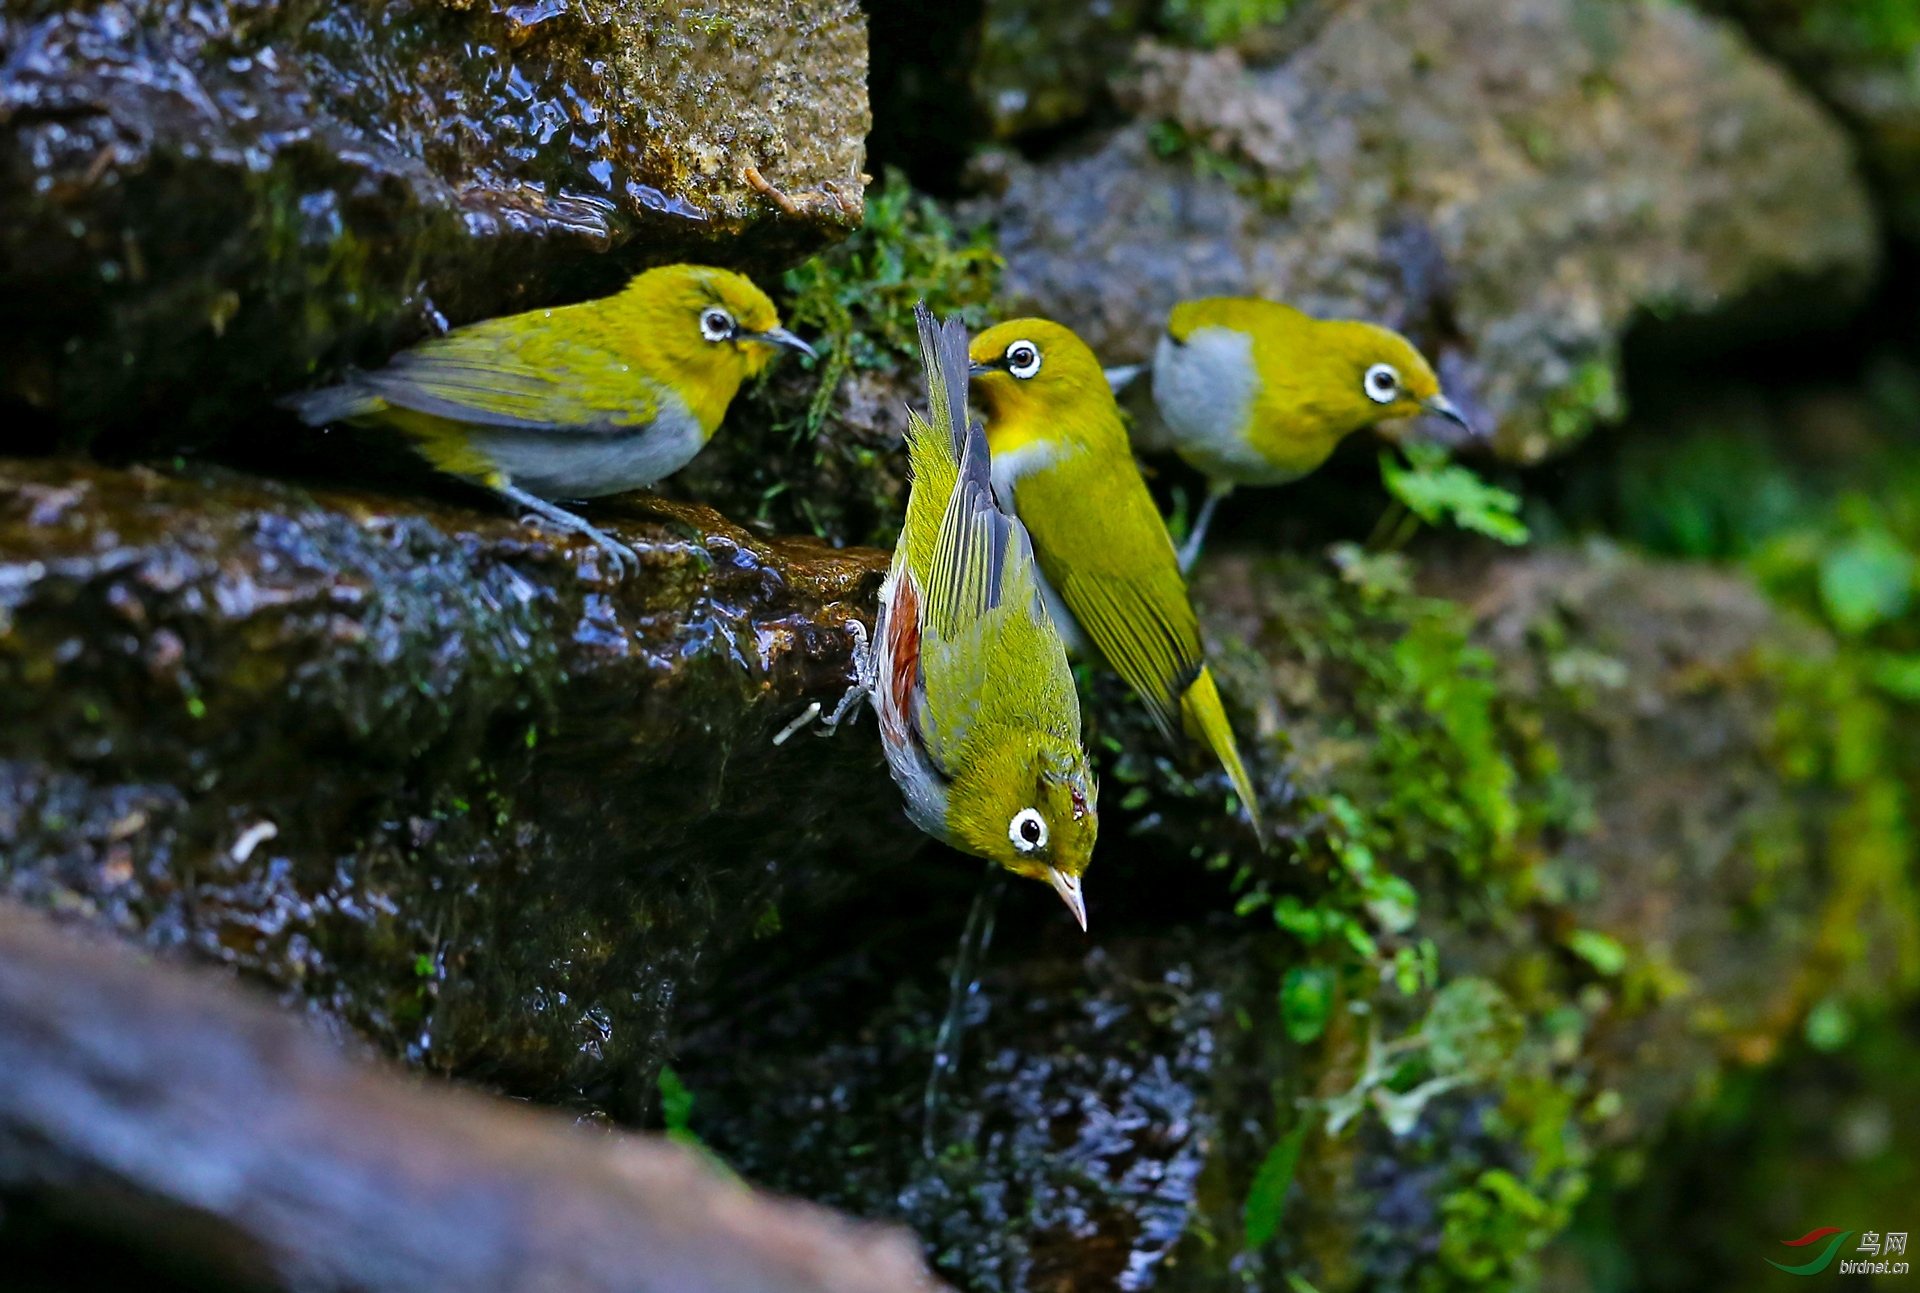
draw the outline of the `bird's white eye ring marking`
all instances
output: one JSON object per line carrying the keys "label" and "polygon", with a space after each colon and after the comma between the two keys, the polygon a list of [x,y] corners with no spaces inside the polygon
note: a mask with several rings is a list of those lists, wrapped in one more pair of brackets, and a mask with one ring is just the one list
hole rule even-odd
{"label": "bird's white eye ring marking", "polygon": [[1048,840],[1048,830],[1046,822],[1037,810],[1030,807],[1023,809],[1012,818],[1009,827],[1009,839],[1020,853],[1032,853],[1045,847]]}
{"label": "bird's white eye ring marking", "polygon": [[1400,391],[1400,374],[1391,364],[1377,363],[1367,368],[1363,381],[1363,387],[1368,397],[1378,404],[1391,404],[1398,398]]}
{"label": "bird's white eye ring marking", "polygon": [[735,319],[725,310],[718,307],[709,307],[703,311],[700,317],[700,325],[702,336],[710,342],[719,342],[731,339],[736,331]]}
{"label": "bird's white eye ring marking", "polygon": [[1025,340],[1018,340],[1008,346],[1005,355],[1008,371],[1015,377],[1022,380],[1030,379],[1040,370],[1042,357],[1038,347],[1032,342]]}

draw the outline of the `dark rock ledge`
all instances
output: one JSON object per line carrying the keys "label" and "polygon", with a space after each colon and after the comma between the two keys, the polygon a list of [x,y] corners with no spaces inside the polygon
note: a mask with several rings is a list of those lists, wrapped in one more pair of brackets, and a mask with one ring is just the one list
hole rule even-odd
{"label": "dark rock ledge", "polygon": [[268,981],[397,1056],[525,1095],[636,1113],[622,1080],[651,1081],[674,992],[707,942],[751,932],[790,874],[839,851],[898,852],[915,838],[898,816],[872,736],[774,746],[769,737],[812,699],[835,699],[848,676],[849,618],[869,613],[885,554],[798,541],[759,542],[705,508],[673,504],[595,510],[643,555],[642,575],[617,584],[592,550],[497,517],[361,494],[317,494],[225,474],[169,475],[60,461],[0,464],[0,851],[7,859],[0,891],[111,926],[154,947],[184,947]]}

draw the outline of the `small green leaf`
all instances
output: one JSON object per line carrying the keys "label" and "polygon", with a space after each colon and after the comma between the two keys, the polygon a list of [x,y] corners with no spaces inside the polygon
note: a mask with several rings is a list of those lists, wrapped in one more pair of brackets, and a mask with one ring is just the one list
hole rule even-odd
{"label": "small green leaf", "polygon": [[1857,635],[1905,613],[1909,605],[1915,570],[1915,558],[1884,530],[1866,530],[1825,555],[1819,566],[1819,594],[1832,626],[1842,634]]}
{"label": "small green leaf", "polygon": [[1809,1012],[1804,1025],[1804,1035],[1809,1045],[1825,1054],[1839,1050],[1851,1039],[1854,1031],[1853,1020],[1844,1003],[1835,997],[1829,996],[1816,1004]]}
{"label": "small green leaf", "polygon": [[1591,965],[1601,974],[1608,977],[1616,976],[1625,968],[1628,958],[1626,950],[1614,939],[1597,931],[1578,929],[1566,938],[1566,946]]}
{"label": "small green leaf", "polygon": [[1434,525],[1447,518],[1460,528],[1474,531],[1510,545],[1524,544],[1530,536],[1526,525],[1517,518],[1522,500],[1512,492],[1489,485],[1470,469],[1450,462],[1444,447],[1412,442],[1403,449],[1408,465],[1402,468],[1390,452],[1380,455],[1381,477],[1389,492],[1423,521]]}
{"label": "small green leaf", "polygon": [[691,1136],[690,1117],[695,1098],[670,1066],[662,1065],[657,1081],[662,1118],[670,1138],[678,1139],[682,1136]]}
{"label": "small green leaf", "polygon": [[1316,1040],[1323,1032],[1331,1012],[1337,988],[1337,979],[1333,968],[1325,966],[1297,966],[1287,971],[1284,977],[1280,996],[1282,1019],[1288,1038],[1303,1045]]}
{"label": "small green leaf", "polygon": [[1304,1119],[1295,1129],[1275,1143],[1261,1164],[1249,1189],[1244,1210],[1246,1248],[1250,1251],[1260,1248],[1275,1234],[1284,1214],[1286,1196],[1295,1175],[1299,1158],[1310,1123]]}
{"label": "small green leaf", "polygon": [[1883,655],[1875,662],[1872,672],[1873,681],[1879,688],[1900,700],[1920,702],[1920,654],[1888,654]]}

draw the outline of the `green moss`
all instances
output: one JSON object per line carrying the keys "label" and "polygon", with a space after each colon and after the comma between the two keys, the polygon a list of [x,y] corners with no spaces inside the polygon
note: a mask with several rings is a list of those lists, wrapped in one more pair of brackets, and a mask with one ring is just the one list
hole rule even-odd
{"label": "green moss", "polygon": [[867,201],[865,224],[843,243],[788,272],[776,288],[785,321],[819,348],[821,360],[779,365],[759,387],[742,394],[716,441],[666,487],[771,532],[809,532],[831,541],[889,544],[898,530],[905,504],[904,406],[921,398],[914,306],[923,300],[938,316],[959,315],[975,328],[987,324],[1002,265],[987,229],[960,230],[934,200],[913,190],[901,173],[892,172]]}
{"label": "green moss", "polygon": [[853,368],[881,370],[917,363],[917,335],[913,310],[922,301],[939,317],[961,316],[972,329],[986,326],[1002,263],[984,227],[962,236],[934,200],[914,192],[901,171],[889,171],[881,191],[869,196],[863,226],[843,243],[788,272],[783,281],[792,323],[816,336],[823,358],[820,378],[807,407],[805,430],[818,430],[846,373]]}
{"label": "green moss", "polygon": [[1178,122],[1164,118],[1148,124],[1148,141],[1157,156],[1170,160],[1184,157],[1190,162],[1196,176],[1219,179],[1272,214],[1285,215],[1289,211],[1300,176],[1275,176],[1247,158],[1217,149],[1197,138]]}
{"label": "green moss", "polygon": [[1608,356],[1587,360],[1576,372],[1571,381],[1557,389],[1543,401],[1544,426],[1551,446],[1565,446],[1583,438],[1594,426],[1619,420],[1626,410],[1613,358]]}

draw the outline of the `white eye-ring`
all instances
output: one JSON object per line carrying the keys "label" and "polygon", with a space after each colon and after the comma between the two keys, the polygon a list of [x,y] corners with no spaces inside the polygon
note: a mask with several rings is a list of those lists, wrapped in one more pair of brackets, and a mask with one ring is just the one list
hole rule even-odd
{"label": "white eye-ring", "polygon": [[700,325],[702,336],[710,342],[719,342],[729,340],[734,336],[736,329],[735,319],[725,310],[718,307],[709,307],[703,311],[700,317]]}
{"label": "white eye-ring", "polygon": [[1007,368],[1011,375],[1021,380],[1030,379],[1041,369],[1042,357],[1039,349],[1032,341],[1020,340],[1010,344],[1005,353]]}
{"label": "white eye-ring", "polygon": [[1009,839],[1020,853],[1032,853],[1045,847],[1048,840],[1048,826],[1037,810],[1029,807],[1023,809],[1012,818],[1009,827]]}
{"label": "white eye-ring", "polygon": [[1391,364],[1377,363],[1367,368],[1363,381],[1363,388],[1370,399],[1379,404],[1392,404],[1399,396],[1401,383],[1400,374]]}

